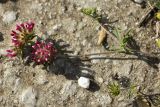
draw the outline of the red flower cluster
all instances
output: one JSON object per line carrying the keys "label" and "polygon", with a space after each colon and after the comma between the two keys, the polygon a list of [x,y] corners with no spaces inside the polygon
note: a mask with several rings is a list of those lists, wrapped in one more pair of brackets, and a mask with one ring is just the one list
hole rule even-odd
{"label": "red flower cluster", "polygon": [[15,47],[21,47],[22,46],[30,40],[34,38],[30,38],[30,36],[33,36],[33,32],[34,24],[33,22],[25,22],[27,23],[22,23],[18,25],[16,25],[16,31],[12,30],[11,37],[12,35],[12,43],[13,43]]}
{"label": "red flower cluster", "polygon": [[54,58],[56,51],[56,50],[53,45],[54,44],[50,42],[46,43],[45,41],[38,41],[31,47],[33,48],[32,57],[33,61],[34,61],[39,64],[44,64],[45,62],[49,62]]}
{"label": "red flower cluster", "polygon": [[35,35],[34,34],[33,29],[35,24],[32,22],[24,22],[26,23],[22,23],[18,25],[16,25],[16,30],[14,31],[13,29],[11,34],[12,38],[12,41],[14,48],[9,50],[7,50],[7,55],[5,56],[12,58],[16,56],[19,50],[22,51],[22,49],[25,44],[26,43],[34,38]]}
{"label": "red flower cluster", "polygon": [[55,56],[56,50],[52,42],[47,42],[44,40],[40,40],[43,38],[37,39],[36,43],[33,39],[36,36],[33,30],[35,24],[32,22],[27,22],[16,25],[16,30],[12,30],[11,36],[12,36],[13,49],[7,50],[7,57],[12,58],[16,56],[21,55],[23,57],[24,54],[25,56],[24,50],[28,49],[26,48],[28,47],[32,47],[31,54],[30,52],[27,56],[31,57],[32,61],[36,62],[38,64],[43,64],[51,62]]}

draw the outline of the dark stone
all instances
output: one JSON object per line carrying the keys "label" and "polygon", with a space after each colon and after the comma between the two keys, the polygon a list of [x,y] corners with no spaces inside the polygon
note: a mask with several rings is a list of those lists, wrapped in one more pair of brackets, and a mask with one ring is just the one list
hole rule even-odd
{"label": "dark stone", "polygon": [[0,31],[0,42],[4,40],[3,35]]}

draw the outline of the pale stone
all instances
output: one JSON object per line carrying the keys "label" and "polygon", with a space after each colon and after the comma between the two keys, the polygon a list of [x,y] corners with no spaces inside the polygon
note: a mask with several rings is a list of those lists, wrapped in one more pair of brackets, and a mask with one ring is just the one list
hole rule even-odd
{"label": "pale stone", "polygon": [[146,0],[134,0],[135,2],[140,4]]}
{"label": "pale stone", "polygon": [[87,74],[88,74],[90,73],[86,70],[82,70],[81,72]]}
{"label": "pale stone", "polygon": [[24,107],[35,107],[36,103],[37,92],[34,88],[33,90],[33,87],[28,87],[27,89],[22,92],[22,94],[20,98],[21,102],[26,106]]}
{"label": "pale stone", "polygon": [[16,17],[17,13],[13,11],[8,11],[4,13],[3,18],[2,20],[6,23],[11,23],[15,21],[16,19]]}
{"label": "pale stone", "polygon": [[80,77],[78,80],[78,85],[82,87],[83,88],[89,88],[90,83],[90,79],[85,77]]}

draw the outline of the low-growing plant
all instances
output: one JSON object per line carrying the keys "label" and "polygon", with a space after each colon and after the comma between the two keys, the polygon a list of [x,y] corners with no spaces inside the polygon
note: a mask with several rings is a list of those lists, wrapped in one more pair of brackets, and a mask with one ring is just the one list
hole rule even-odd
{"label": "low-growing plant", "polygon": [[81,11],[83,13],[99,21],[100,21],[102,17],[100,17],[102,16],[97,13],[97,9],[95,8],[82,8]]}
{"label": "low-growing plant", "polygon": [[129,33],[130,31],[126,33],[120,42],[120,47],[122,51],[126,52],[130,52],[130,48],[127,46],[129,41],[130,41],[132,37],[129,35]]}
{"label": "low-growing plant", "polygon": [[44,40],[40,40],[42,41],[36,41],[32,47],[33,51],[32,52],[32,60],[37,63],[40,64],[45,64],[50,62],[54,59],[56,51],[56,50],[52,42],[47,42]]}
{"label": "low-growing plant", "polygon": [[16,56],[19,56],[23,57],[24,48],[29,45],[32,45],[30,44],[35,36],[36,36],[33,29],[34,29],[34,24],[31,20],[30,22],[20,23],[22,24],[16,25],[16,29],[14,31],[13,29],[11,34],[12,40],[12,49],[7,50],[7,55],[6,55],[7,57],[12,58]]}
{"label": "low-growing plant", "polygon": [[[30,21],[16,25],[16,29],[14,31],[13,29],[11,34],[12,40],[12,44],[11,49],[6,50],[7,52],[6,57],[11,58],[17,57],[22,59],[26,57],[29,57],[29,59],[37,64],[47,64],[51,62],[54,58],[56,54],[57,51],[56,50],[53,43],[52,42],[48,42],[47,39],[45,41],[41,36],[41,38],[35,34],[34,30],[34,26],[35,24],[31,21]],[[28,52],[25,51],[27,50]],[[27,52],[27,56],[26,54]]]}
{"label": "low-growing plant", "polygon": [[137,95],[137,90],[138,92],[137,87],[138,86],[132,85],[129,87],[128,96],[128,98],[132,98],[130,97],[135,96]]}
{"label": "low-growing plant", "polygon": [[112,82],[114,83],[109,83],[108,86],[109,93],[114,96],[118,96],[120,93],[120,85],[118,83]]}
{"label": "low-growing plant", "polygon": [[131,51],[130,47],[128,46],[129,42],[132,42],[132,38],[131,33],[132,30],[129,30],[125,33],[122,32],[120,28],[115,28],[113,31],[114,36],[118,39],[119,43],[119,48],[121,49],[115,49],[118,50],[121,52],[126,52],[127,53]]}

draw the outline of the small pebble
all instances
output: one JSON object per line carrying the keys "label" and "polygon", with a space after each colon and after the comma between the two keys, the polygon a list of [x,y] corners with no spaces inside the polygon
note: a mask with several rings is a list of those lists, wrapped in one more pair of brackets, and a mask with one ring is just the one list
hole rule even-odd
{"label": "small pebble", "polygon": [[17,13],[13,11],[8,11],[4,13],[3,18],[2,20],[6,23],[11,23],[15,21],[16,19],[16,17]]}
{"label": "small pebble", "polygon": [[54,26],[53,25],[53,30],[56,31],[57,31],[61,28],[62,24],[58,24]]}
{"label": "small pebble", "polygon": [[140,4],[144,2],[146,0],[134,0],[135,2]]}
{"label": "small pebble", "polygon": [[85,77],[80,77],[78,80],[78,85],[82,87],[83,88],[89,88],[90,83],[90,79]]}
{"label": "small pebble", "polygon": [[82,70],[81,72],[87,74],[88,74],[90,73],[86,70]]}
{"label": "small pebble", "polygon": [[110,63],[112,61],[109,59],[107,59],[103,62],[106,63]]}
{"label": "small pebble", "polygon": [[99,83],[103,83],[103,78],[100,77],[98,78],[97,79]]}

